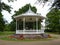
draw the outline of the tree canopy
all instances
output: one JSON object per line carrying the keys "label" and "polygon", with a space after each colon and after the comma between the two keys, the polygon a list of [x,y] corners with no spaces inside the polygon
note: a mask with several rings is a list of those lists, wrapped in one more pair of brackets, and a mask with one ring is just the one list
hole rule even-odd
{"label": "tree canopy", "polygon": [[3,16],[0,11],[0,31],[3,31],[5,26],[5,23],[3,19]]}
{"label": "tree canopy", "polygon": [[10,11],[11,7],[3,2],[1,2],[3,0],[0,0],[0,27],[0,31],[3,31],[5,27],[5,22],[3,18],[3,16],[1,12],[3,11],[1,10],[5,10],[9,12],[10,14],[11,9]]}
{"label": "tree canopy", "polygon": [[55,5],[55,8],[60,9],[60,0],[54,0],[54,2],[52,6],[53,8]]}
{"label": "tree canopy", "polygon": [[[54,0],[54,2],[51,7],[51,8],[54,7],[58,9],[60,9],[60,0]],[[50,0],[37,0],[40,4],[41,2],[42,1],[45,5],[45,3],[49,1]]]}
{"label": "tree canopy", "polygon": [[9,12],[11,11],[11,9],[10,11],[11,7],[3,2],[0,2],[0,12],[3,10],[5,10]]}
{"label": "tree canopy", "polygon": [[60,11],[59,10],[54,8],[54,9],[51,10],[46,16],[47,16],[46,21],[46,28],[52,32],[59,32],[60,34]]}

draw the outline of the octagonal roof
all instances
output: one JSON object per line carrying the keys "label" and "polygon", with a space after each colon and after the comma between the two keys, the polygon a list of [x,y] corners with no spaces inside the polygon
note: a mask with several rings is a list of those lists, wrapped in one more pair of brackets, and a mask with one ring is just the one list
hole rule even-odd
{"label": "octagonal roof", "polygon": [[28,17],[26,16],[30,17],[28,16],[34,17],[32,16],[37,17],[44,18],[44,17],[40,15],[42,14],[35,13],[32,11],[30,7],[29,6],[29,10],[26,12],[22,14],[15,16],[13,17],[15,18],[24,17]]}

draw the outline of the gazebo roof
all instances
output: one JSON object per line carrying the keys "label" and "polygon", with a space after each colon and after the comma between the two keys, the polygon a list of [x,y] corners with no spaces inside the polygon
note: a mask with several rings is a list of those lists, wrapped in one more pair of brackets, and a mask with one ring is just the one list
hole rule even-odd
{"label": "gazebo roof", "polygon": [[14,18],[22,17],[25,16],[23,17],[28,16],[34,16],[37,17],[35,16],[40,17],[44,18],[44,17],[40,15],[42,14],[35,13],[32,11],[30,7],[29,6],[29,10],[26,12],[20,15],[14,16]]}

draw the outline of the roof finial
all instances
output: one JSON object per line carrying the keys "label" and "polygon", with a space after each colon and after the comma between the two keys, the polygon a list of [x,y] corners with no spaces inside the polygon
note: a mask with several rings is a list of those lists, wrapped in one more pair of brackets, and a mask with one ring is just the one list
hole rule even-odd
{"label": "roof finial", "polygon": [[31,5],[29,3],[29,8],[27,12],[30,13],[34,13],[31,9]]}
{"label": "roof finial", "polygon": [[31,5],[29,3],[29,14],[31,11]]}
{"label": "roof finial", "polygon": [[31,7],[30,2],[29,4],[29,10]]}

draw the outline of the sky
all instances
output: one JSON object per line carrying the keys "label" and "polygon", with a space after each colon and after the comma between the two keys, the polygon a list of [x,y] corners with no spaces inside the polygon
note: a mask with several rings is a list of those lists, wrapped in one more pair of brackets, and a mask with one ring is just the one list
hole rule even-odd
{"label": "sky", "polygon": [[12,16],[14,13],[14,11],[18,11],[19,9],[20,8],[24,6],[25,5],[30,3],[31,5],[36,7],[37,9],[37,13],[41,13],[42,16],[46,17],[46,14],[50,11],[48,9],[50,8],[52,4],[49,2],[46,3],[44,7],[43,8],[43,3],[41,4],[36,4],[39,2],[35,3],[37,0],[19,0],[12,2],[8,2],[7,0],[2,0],[3,3],[3,1],[7,4],[9,5],[14,9],[11,9],[11,13],[10,15],[7,11],[3,10],[2,13],[4,16],[3,16],[5,20],[7,20],[9,24],[12,20]]}

